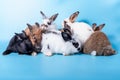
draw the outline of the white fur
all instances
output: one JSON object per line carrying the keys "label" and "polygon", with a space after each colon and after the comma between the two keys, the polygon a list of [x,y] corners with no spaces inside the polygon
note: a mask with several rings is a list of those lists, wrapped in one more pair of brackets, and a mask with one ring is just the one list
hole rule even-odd
{"label": "white fur", "polygon": [[[84,44],[88,38],[89,38],[92,33],[94,33],[93,28],[92,30],[91,26],[86,23],[82,22],[76,22],[72,23],[68,20],[70,19],[66,19],[63,21],[66,21],[69,26],[70,26],[74,33],[74,34],[78,35],[79,40],[81,40],[83,46]],[[62,25],[64,25],[63,22]]]}
{"label": "white fur", "polygon": [[96,56],[97,54],[97,52],[96,51],[93,51],[92,50],[91,55]]}
{"label": "white fur", "polygon": [[[71,41],[69,41],[65,42],[62,37],[61,34],[61,32],[56,30],[56,32],[59,34],[47,33],[48,34],[43,34],[42,39],[42,43],[41,41],[42,45],[42,48],[41,53],[42,51],[45,55],[50,56],[54,53],[57,53],[65,55],[74,54],[76,52],[78,52],[78,50],[73,46]],[[79,46],[80,48],[81,44],[79,40],[78,39],[74,39],[78,42],[79,42]],[[49,48],[48,50],[48,46],[49,44]]]}
{"label": "white fur", "polygon": [[45,29],[44,28],[47,30],[52,30],[57,29],[57,28],[56,24],[52,22],[51,25],[48,25],[48,21],[49,22],[51,21],[47,18],[48,19],[43,19],[43,24],[47,25],[48,27],[46,29],[44,26],[41,28]]}

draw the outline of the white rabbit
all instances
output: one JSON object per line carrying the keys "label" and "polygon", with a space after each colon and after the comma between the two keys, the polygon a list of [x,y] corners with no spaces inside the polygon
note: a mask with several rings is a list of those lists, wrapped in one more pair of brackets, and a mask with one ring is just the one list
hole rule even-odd
{"label": "white rabbit", "polygon": [[[63,20],[65,21],[62,22],[66,21],[66,22],[71,28],[74,32],[74,34],[76,34],[81,41],[82,43],[83,46],[84,44],[88,38],[89,38],[92,33],[94,33],[93,28],[92,30],[91,26],[86,23],[82,22],[75,22],[75,20],[77,17],[79,13],[78,11],[74,13],[68,18]],[[64,23],[61,24],[64,25]]]}
{"label": "white rabbit", "polygon": [[63,25],[65,26],[60,32],[59,30],[53,31],[45,31],[47,32],[43,33],[42,40],[41,45],[42,43],[42,48],[41,52],[44,52],[42,53],[48,56],[52,56],[53,53],[57,53],[65,55],[68,55],[76,53],[80,51],[81,49],[81,44],[79,40],[79,38],[78,40],[72,31],[71,31],[70,27],[66,24]]}
{"label": "white rabbit", "polygon": [[46,30],[52,30],[57,29],[57,27],[55,23],[53,23],[56,19],[58,15],[58,13],[55,14],[50,17],[47,17],[41,10],[40,12],[43,18],[43,23],[42,21],[41,28],[42,28]]}

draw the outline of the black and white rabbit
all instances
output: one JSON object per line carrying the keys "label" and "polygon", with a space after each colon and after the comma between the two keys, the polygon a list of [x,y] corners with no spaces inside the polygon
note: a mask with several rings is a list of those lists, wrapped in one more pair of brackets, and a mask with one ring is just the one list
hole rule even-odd
{"label": "black and white rabbit", "polygon": [[46,30],[52,30],[57,29],[57,26],[54,22],[56,19],[58,15],[58,13],[55,14],[50,17],[47,17],[41,10],[40,13],[42,16],[43,20],[41,24],[41,28],[45,29]]}
{"label": "black and white rabbit", "polygon": [[82,43],[83,46],[84,44],[88,38],[89,38],[92,33],[94,33],[94,31],[93,31],[91,26],[88,24],[84,22],[77,22],[75,21],[79,14],[79,11],[76,11],[76,12],[70,15],[70,17],[63,20],[62,24],[64,27],[64,21],[66,21],[66,22],[71,28],[74,32],[74,34],[76,34],[81,41]]}
{"label": "black and white rabbit", "polygon": [[42,46],[41,52],[44,52],[42,53],[48,56],[52,56],[54,52],[55,53],[66,55],[68,55],[76,53],[80,51],[81,49],[81,44],[79,40],[80,39],[77,39],[73,32],[72,32],[70,27],[69,27],[65,22],[64,27],[60,32],[59,30],[53,31],[45,31],[47,32],[43,33],[42,40],[42,44],[41,42]]}

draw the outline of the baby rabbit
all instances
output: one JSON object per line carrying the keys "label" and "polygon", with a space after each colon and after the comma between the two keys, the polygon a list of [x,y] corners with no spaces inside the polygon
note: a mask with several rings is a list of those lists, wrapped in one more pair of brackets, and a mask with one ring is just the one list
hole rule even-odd
{"label": "baby rabbit", "polygon": [[66,21],[66,23],[70,26],[74,33],[75,34],[77,35],[79,39],[82,43],[82,46],[94,31],[92,30],[91,26],[86,23],[82,22],[75,22],[75,20],[77,17],[79,13],[79,11],[78,11],[74,13],[68,18],[66,20],[65,18],[62,24],[64,27],[64,21]]}
{"label": "baby rabbit", "polygon": [[92,29],[93,27],[94,32],[95,31],[89,38],[85,43],[84,45],[83,52],[87,54],[90,54],[100,56],[107,56],[115,54],[115,50],[113,50],[111,45],[106,35],[102,32],[101,33],[101,29],[106,25],[104,24],[102,24],[97,27],[96,28],[96,24],[94,22]]}
{"label": "baby rabbit", "polygon": [[3,55],[7,55],[11,53],[12,52],[18,52],[20,54],[26,54],[31,55],[31,54],[34,50],[34,49],[30,40],[28,37],[27,35],[26,37],[26,33],[23,31],[24,32],[17,34],[19,33],[15,33],[15,34],[10,41],[8,47],[7,48],[3,53]]}
{"label": "baby rabbit", "polygon": [[35,25],[33,25],[27,24],[28,27],[25,29],[25,32],[28,37],[32,43],[32,44],[34,48],[34,52],[32,54],[33,56],[37,55],[37,53],[41,52],[41,49],[42,45],[41,47],[42,34],[42,29],[40,27],[39,23],[36,22]]}
{"label": "baby rabbit", "polygon": [[50,17],[47,17],[41,10],[40,12],[43,18],[43,23],[42,21],[41,28],[42,28],[46,30],[52,30],[57,29],[57,27],[55,23],[53,23],[56,19],[58,15],[58,13],[55,14]]}
{"label": "baby rabbit", "polygon": [[74,35],[74,34],[71,30],[70,26],[68,26],[65,22],[63,30],[59,31],[60,30],[52,31],[46,31],[44,34],[43,32],[42,41],[41,45],[42,43],[42,48],[41,52],[44,52],[42,53],[48,56],[52,56],[54,52],[55,53],[62,54],[66,56],[67,55],[73,54],[80,51],[81,49],[81,44],[79,40],[80,39],[77,39]]}

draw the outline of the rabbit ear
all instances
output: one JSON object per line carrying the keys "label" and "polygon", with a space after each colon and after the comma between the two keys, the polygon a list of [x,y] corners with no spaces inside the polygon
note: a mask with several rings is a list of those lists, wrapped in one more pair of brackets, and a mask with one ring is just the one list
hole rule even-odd
{"label": "rabbit ear", "polygon": [[17,33],[14,34],[17,36],[19,36],[19,34]]}
{"label": "rabbit ear", "polygon": [[28,35],[26,33],[23,29],[22,31],[25,35],[26,36]]}
{"label": "rabbit ear", "polygon": [[41,10],[40,13],[42,15],[43,19],[46,19],[47,17]]}
{"label": "rabbit ear", "polygon": [[64,28],[70,30],[71,30],[70,26],[65,22],[67,21],[64,21]]}
{"label": "rabbit ear", "polygon": [[97,24],[95,23],[92,24],[92,28],[95,32]]}
{"label": "rabbit ear", "polygon": [[58,14],[59,13],[52,15],[49,19],[51,22],[55,21],[56,17],[57,19]]}
{"label": "rabbit ear", "polygon": [[79,13],[79,11],[78,11],[74,13],[69,17],[70,22],[73,23],[77,17]]}
{"label": "rabbit ear", "polygon": [[64,30],[63,28],[64,32],[65,32],[70,35],[72,35],[73,34],[71,28],[66,22],[65,20],[64,23]]}
{"label": "rabbit ear", "polygon": [[36,27],[40,27],[40,26],[38,22],[34,23],[38,26]]}
{"label": "rabbit ear", "polygon": [[16,36],[18,40],[22,40],[18,33],[15,33]]}
{"label": "rabbit ear", "polygon": [[102,29],[105,25],[106,24],[102,24],[98,26],[100,32]]}
{"label": "rabbit ear", "polygon": [[30,31],[31,33],[32,31],[32,26],[31,25],[27,23],[28,28]]}

